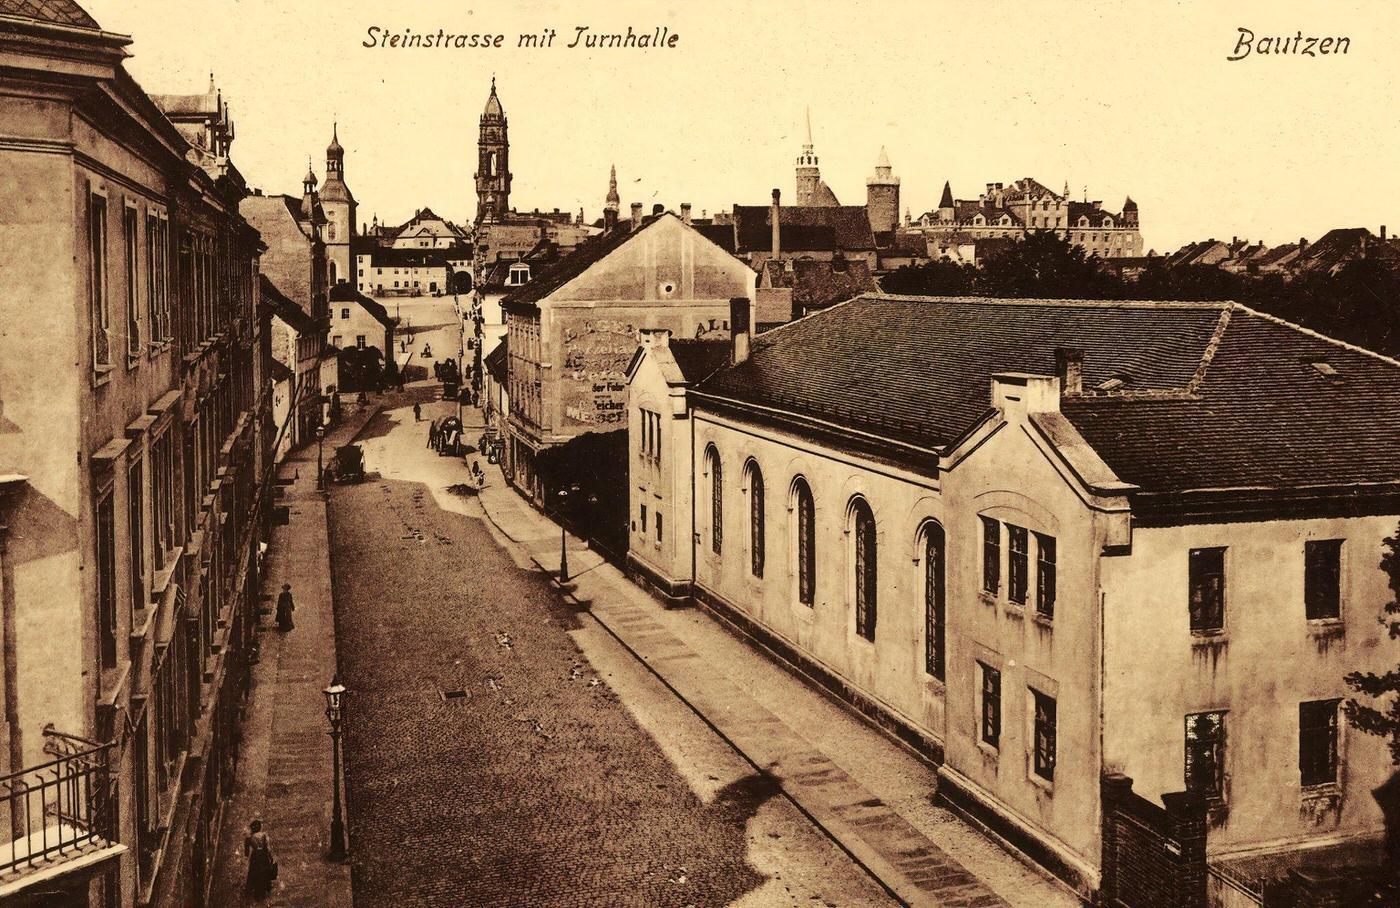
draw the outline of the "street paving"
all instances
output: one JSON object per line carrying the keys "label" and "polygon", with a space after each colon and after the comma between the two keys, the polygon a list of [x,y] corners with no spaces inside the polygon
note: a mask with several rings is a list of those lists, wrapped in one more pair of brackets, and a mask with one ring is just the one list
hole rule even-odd
{"label": "street paving", "polygon": [[[887,894],[785,802],[774,779],[722,751],[686,710],[659,693],[643,669],[603,647],[538,572],[520,568],[481,521],[440,509],[426,485],[401,478],[401,473],[432,475],[461,462],[438,461],[422,447],[422,425],[400,424],[404,410],[378,419],[365,434],[371,478],[363,484],[336,486],[331,494],[330,531],[340,670],[351,695],[345,758],[355,906],[555,905],[645,906],[889,904]],[[696,767],[716,767],[698,781]]]}

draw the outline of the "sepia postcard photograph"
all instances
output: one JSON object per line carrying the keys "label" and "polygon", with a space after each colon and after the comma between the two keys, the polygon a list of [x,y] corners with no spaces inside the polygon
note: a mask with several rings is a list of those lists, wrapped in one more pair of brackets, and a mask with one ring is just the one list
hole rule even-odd
{"label": "sepia postcard photograph", "polygon": [[991,0],[0,0],[0,908],[1400,908],[1400,6],[1390,0]]}

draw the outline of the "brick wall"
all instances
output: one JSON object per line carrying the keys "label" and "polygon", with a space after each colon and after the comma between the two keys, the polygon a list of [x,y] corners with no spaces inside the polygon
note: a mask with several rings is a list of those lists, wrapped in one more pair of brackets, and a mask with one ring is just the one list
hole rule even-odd
{"label": "brick wall", "polygon": [[1111,772],[1102,779],[1103,832],[1102,875],[1101,891],[1103,904],[1117,908],[1204,908],[1206,902],[1206,826],[1204,801],[1185,792],[1164,794],[1162,807],[1134,794],[1130,777]]}

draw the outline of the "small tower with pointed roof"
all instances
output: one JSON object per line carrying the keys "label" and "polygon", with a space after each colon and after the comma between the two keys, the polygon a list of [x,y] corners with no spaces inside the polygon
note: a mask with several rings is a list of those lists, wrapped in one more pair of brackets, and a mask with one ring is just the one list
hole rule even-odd
{"label": "small tower with pointed roof", "polygon": [[319,194],[326,221],[324,236],[327,248],[328,286],[333,286],[338,282],[351,280],[353,275],[352,240],[356,233],[356,202],[344,179],[344,150],[338,140],[338,124],[333,124],[332,140],[326,151],[326,178]]}
{"label": "small tower with pointed roof", "polygon": [[867,215],[874,233],[883,233],[893,231],[899,224],[900,192],[900,178],[893,175],[886,149],[882,145],[875,167],[875,173],[867,179]]}
{"label": "small tower with pointed roof", "polygon": [[512,175],[509,170],[509,148],[506,118],[496,90],[495,79],[493,75],[489,94],[479,124],[479,160],[475,180],[478,202],[476,222],[504,220],[509,210],[509,194]]}
{"label": "small tower with pointed roof", "polygon": [[309,220],[314,219],[318,200],[316,190],[318,181],[313,168],[310,158],[308,158],[308,170],[303,179],[303,186],[302,213]]}
{"label": "small tower with pointed roof", "polygon": [[1125,198],[1125,202],[1122,209],[1122,213],[1125,226],[1132,228],[1139,228],[1139,212],[1137,203],[1129,196]]}
{"label": "small tower with pointed roof", "polygon": [[946,181],[943,189],[937,211],[939,223],[952,223],[955,219],[955,205],[953,195],[951,189],[950,182]]}
{"label": "small tower with pointed roof", "polygon": [[817,204],[820,183],[819,158],[815,153],[811,127],[810,108],[805,112],[805,140],[801,152],[796,160],[796,183],[795,204],[799,206],[811,206]]}
{"label": "small tower with pointed roof", "polygon": [[605,199],[604,214],[604,233],[611,233],[616,229],[620,202],[620,198],[617,187],[616,169],[614,164],[610,170],[609,189]]}

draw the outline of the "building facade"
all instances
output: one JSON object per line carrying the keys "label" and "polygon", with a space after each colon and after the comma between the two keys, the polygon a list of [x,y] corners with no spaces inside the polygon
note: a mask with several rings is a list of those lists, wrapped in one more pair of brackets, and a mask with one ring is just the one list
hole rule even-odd
{"label": "building facade", "polygon": [[503,299],[507,331],[507,391],[511,404],[507,426],[506,467],[514,485],[537,500],[543,500],[546,489],[536,461],[540,453],[584,433],[625,429],[627,392],[625,373],[642,329],[667,327],[678,337],[698,338],[727,333],[731,298],[753,299],[754,275],[747,266],[669,213],[660,213],[632,230],[619,229],[584,246]]}
{"label": "building facade", "polygon": [[0,728],[0,806],[7,843],[0,853],[0,903],[17,906],[182,906],[206,902],[223,798],[231,788],[237,752],[236,726],[257,610],[257,555],[265,513],[259,491],[270,459],[266,346],[256,314],[259,238],[238,212],[244,181],[227,157],[233,129],[218,95],[160,96],[170,115],[136,84],[121,65],[131,39],[106,32],[74,2],[0,4],[7,64],[0,93],[0,170],[14,178],[0,184],[0,218],[9,245],[0,307],[32,316],[12,319],[0,339],[0,581],[4,716]]}
{"label": "building facade", "polygon": [[1092,898],[1105,882],[1104,779],[1126,776],[1150,803],[1200,805],[1213,901],[1225,905],[1238,889],[1224,886],[1246,856],[1269,852],[1278,873],[1301,851],[1378,840],[1383,817],[1370,792],[1392,772],[1383,741],[1348,730],[1341,708],[1347,671],[1387,669],[1377,617],[1388,593],[1378,559],[1400,513],[1396,407],[1375,407],[1375,395],[1400,401],[1400,365],[1236,305],[924,299],[866,296],[734,345],[732,366],[688,372],[652,341],[630,370],[629,437],[632,515],[629,565],[652,588],[712,606],[938,762],[937,792]]}
{"label": "building facade", "polygon": [[1100,201],[1075,202],[1068,197],[1068,185],[1063,193],[1057,193],[1028,176],[1010,184],[988,183],[985,191],[973,200],[954,199],[951,187],[946,183],[938,206],[902,228],[901,232],[925,236],[941,245],[964,245],[970,241],[1022,237],[1030,231],[1051,231],[1090,254],[1103,258],[1141,257],[1143,253],[1138,206],[1129,196],[1120,213],[1105,210]]}

